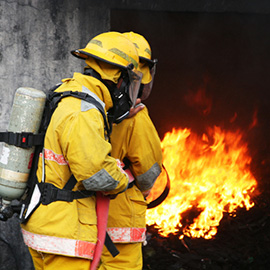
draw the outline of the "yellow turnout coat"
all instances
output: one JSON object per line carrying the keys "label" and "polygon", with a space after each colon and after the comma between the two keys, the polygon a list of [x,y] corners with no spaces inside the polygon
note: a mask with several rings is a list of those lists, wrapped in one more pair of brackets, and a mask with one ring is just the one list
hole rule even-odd
{"label": "yellow turnout coat", "polygon": [[[72,174],[76,177],[77,183],[73,190],[86,190],[102,191],[108,194],[116,194],[125,190],[128,183],[128,178],[117,165],[116,159],[109,155],[111,151],[111,144],[107,141],[104,126],[104,120],[101,114],[94,105],[83,100],[73,97],[65,97],[59,103],[53,115],[45,136],[43,156],[45,163],[45,182],[50,183],[61,189],[63,188]],[[41,204],[30,217],[26,224],[22,224],[22,231],[25,243],[31,248],[38,251],[62,255],[92,259],[97,237],[95,201],[95,196],[73,200],[72,202],[56,201],[46,205]],[[63,84],[55,91],[75,91],[84,92],[94,97],[104,107],[105,113],[113,105],[108,89],[99,81],[92,77],[75,72],[73,78],[63,80]],[[40,157],[37,174],[38,180],[42,180],[42,157]]]}

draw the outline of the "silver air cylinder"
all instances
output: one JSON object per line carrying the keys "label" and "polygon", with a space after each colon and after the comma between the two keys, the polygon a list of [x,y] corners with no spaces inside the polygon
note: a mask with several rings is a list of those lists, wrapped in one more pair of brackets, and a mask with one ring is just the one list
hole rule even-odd
{"label": "silver air cylinder", "polygon": [[[8,204],[13,200],[21,197],[26,187],[35,147],[27,148],[22,148],[11,145],[4,144],[0,156],[0,195],[3,199],[3,203]],[[21,87],[16,90],[16,91],[13,103],[8,129],[8,131],[16,133],[29,132],[36,134],[39,129],[46,98],[45,92],[31,88]]]}

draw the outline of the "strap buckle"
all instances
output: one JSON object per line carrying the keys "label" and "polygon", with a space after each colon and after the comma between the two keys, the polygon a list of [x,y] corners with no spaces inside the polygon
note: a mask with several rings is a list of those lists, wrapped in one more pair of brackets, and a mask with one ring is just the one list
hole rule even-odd
{"label": "strap buckle", "polygon": [[51,202],[55,200],[52,198],[56,198],[57,194],[56,195],[57,191],[52,184],[46,183],[40,183],[39,186],[41,193],[41,202],[43,205],[47,205],[51,203]]}
{"label": "strap buckle", "polygon": [[20,147],[25,148],[29,148],[33,146],[33,133],[27,132],[21,132],[23,133],[18,133],[18,140],[17,145]]}
{"label": "strap buckle", "polygon": [[17,147],[25,148],[29,148],[33,146],[34,146],[34,136],[37,136],[30,132],[26,132],[16,133],[9,131],[5,131],[7,132],[0,132],[0,142],[4,142],[10,145],[13,145]]}
{"label": "strap buckle", "polygon": [[53,184],[49,183],[41,183],[38,185],[42,186],[41,191],[41,202],[43,205],[47,205],[55,201],[61,201],[72,202],[74,198],[74,197],[73,193],[69,190],[66,190],[60,189],[54,186]]}

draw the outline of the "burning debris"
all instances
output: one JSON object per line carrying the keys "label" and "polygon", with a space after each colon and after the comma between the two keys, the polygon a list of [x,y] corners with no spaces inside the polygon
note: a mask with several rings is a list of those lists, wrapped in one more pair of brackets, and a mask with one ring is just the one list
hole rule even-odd
{"label": "burning debris", "polygon": [[[239,130],[235,132],[225,131],[216,126],[208,129],[208,133],[199,136],[188,129],[175,129],[165,134],[162,144],[164,159],[164,164],[170,176],[171,182],[171,190],[165,201],[160,205],[147,211],[148,243],[144,248],[144,270],[149,269],[191,270],[200,269],[229,270],[252,269],[256,270],[260,269],[264,270],[269,263],[270,239],[270,225],[269,202],[259,201],[257,187],[258,183],[251,171],[250,165],[252,160],[242,134]],[[151,200],[160,194],[166,182],[166,173],[160,176],[149,198]]]}
{"label": "burning debris", "polygon": [[[198,136],[188,129],[174,129],[165,135],[162,144],[165,166],[171,178],[171,190],[166,200],[157,207],[147,211],[147,222],[148,226],[147,245],[143,247],[144,261],[143,270],[163,270],[167,269],[174,270],[194,270],[198,269],[221,270],[264,270],[269,269],[270,261],[270,181],[265,182],[263,196],[258,192],[260,182],[264,179],[256,179],[251,171],[251,160],[248,147],[243,135],[240,131],[233,132],[225,131],[218,127],[213,127],[205,134]],[[150,195],[150,201],[161,193],[166,183],[166,174],[159,176],[157,184]],[[269,168],[260,173],[262,178],[270,179]]]}
{"label": "burning debris", "polygon": [[[200,137],[192,132],[188,129],[173,129],[171,133],[166,134],[162,143],[164,159],[164,164],[171,178],[171,190],[166,200],[156,208],[148,210],[146,219],[148,225],[155,225],[161,235],[166,237],[170,234],[180,234],[180,238],[187,236],[193,238],[201,238],[210,239],[217,233],[217,229],[225,212],[233,216],[238,207],[249,209],[254,206],[250,196],[255,189],[257,182],[249,168],[251,161],[248,151],[247,144],[243,141],[243,137],[240,131],[235,132],[225,131],[216,126],[208,129],[208,134],[204,134]],[[160,183],[165,181],[161,175],[157,185],[150,195],[150,199],[154,198],[156,193],[160,193]]]}
{"label": "burning debris", "polygon": [[[143,270],[148,270],[152,269],[157,270],[195,270],[199,269],[218,270],[267,270],[270,263],[269,253],[270,251],[270,214],[269,203],[259,202],[255,201],[255,206],[248,211],[242,208],[237,210],[237,216],[233,216],[225,213],[218,228],[218,233],[210,239],[198,238],[192,238],[185,236],[179,239],[179,234],[170,234],[166,237],[161,236],[155,226],[148,226],[148,235],[147,233],[148,244],[143,247],[144,259],[144,266]],[[256,206],[260,203],[260,207]]]}

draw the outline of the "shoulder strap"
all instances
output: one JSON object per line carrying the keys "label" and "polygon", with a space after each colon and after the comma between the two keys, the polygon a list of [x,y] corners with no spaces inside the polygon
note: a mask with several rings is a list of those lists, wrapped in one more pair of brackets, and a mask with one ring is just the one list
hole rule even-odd
{"label": "shoulder strap", "polygon": [[[103,117],[106,129],[109,137],[109,132],[108,125],[106,119],[105,113],[101,104],[88,94],[76,91],[56,92],[54,91],[62,84],[58,84],[52,88],[48,91],[47,96],[45,107],[42,118],[41,125],[39,131],[41,133],[31,136],[30,135],[26,136],[36,144],[31,144],[31,146],[36,145],[36,147],[32,163],[32,167],[30,171],[26,190],[24,194],[21,199],[22,201],[27,203],[30,199],[36,184],[38,183],[36,176],[36,172],[38,164],[39,155],[42,151],[44,143],[44,136],[50,121],[53,113],[57,107],[59,102],[65,97],[71,96],[85,100],[90,103],[94,104],[101,113]],[[66,190],[71,191],[77,182],[73,174],[64,188]],[[11,140],[15,141],[11,134],[11,139],[9,139],[10,133],[4,131],[4,134],[0,135],[0,142],[2,137],[7,143]],[[67,195],[68,191],[66,194],[60,193],[62,194],[57,197],[62,196],[70,197],[67,200],[79,198],[81,195],[75,194]],[[54,188],[45,186],[47,187],[42,187],[42,189],[51,191],[55,194],[56,192]],[[47,201],[52,201],[57,198],[53,195],[53,199],[51,198],[47,199]],[[82,197],[91,196],[93,194],[82,194]],[[30,146],[30,143],[26,144]],[[26,133],[21,133],[22,135]],[[19,137],[20,135],[16,135]],[[21,140],[24,141],[24,139]]]}
{"label": "shoulder strap", "polygon": [[48,98],[50,102],[50,111],[53,112],[56,108],[58,104],[63,98],[71,96],[77,98],[84,100],[92,104],[99,110],[102,115],[107,133],[108,135],[109,136],[111,132],[111,128],[108,123],[105,112],[101,104],[93,97],[88,94],[83,92],[73,91],[67,91],[63,92],[54,92],[49,94]]}

